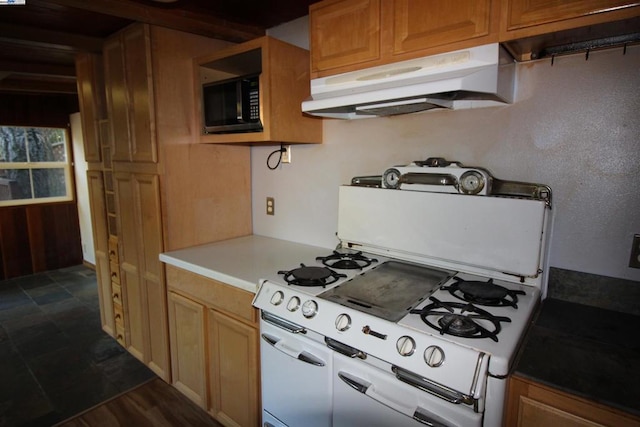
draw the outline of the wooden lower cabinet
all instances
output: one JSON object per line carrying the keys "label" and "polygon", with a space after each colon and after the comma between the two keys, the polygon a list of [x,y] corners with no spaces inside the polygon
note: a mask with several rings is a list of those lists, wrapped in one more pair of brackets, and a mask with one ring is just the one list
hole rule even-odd
{"label": "wooden lower cabinet", "polygon": [[257,321],[257,310],[251,306],[253,294],[226,284],[171,266],[166,266],[168,293],[169,331],[171,350],[172,384],[181,392],[212,415],[218,421],[226,426],[259,426],[260,420],[259,328]]}
{"label": "wooden lower cabinet", "polygon": [[623,427],[640,426],[640,419],[611,408],[552,388],[514,375],[509,381],[509,393],[506,411],[505,427],[531,427],[546,426],[563,427],[600,426]]}
{"label": "wooden lower cabinet", "polygon": [[181,392],[201,407],[207,410],[207,378],[205,374],[206,370],[206,338],[205,334],[206,326],[206,310],[203,305],[182,296],[174,292],[168,292],[168,307],[171,350],[171,362],[173,377],[173,385]]}
{"label": "wooden lower cabinet", "polygon": [[170,378],[168,330],[166,307],[166,289],[162,265],[158,258],[163,249],[159,181],[158,175],[117,171],[113,175],[119,214],[120,283],[122,290],[122,303],[124,311],[125,337],[125,346],[129,352],[148,366],[159,376],[168,382]]}
{"label": "wooden lower cabinet", "polygon": [[209,410],[216,419],[226,425],[233,426],[256,426],[260,423],[258,397],[260,392],[259,379],[259,354],[258,339],[259,333],[257,329],[214,310],[209,310],[208,334],[209,340],[209,359],[210,385],[209,383],[210,399]]}

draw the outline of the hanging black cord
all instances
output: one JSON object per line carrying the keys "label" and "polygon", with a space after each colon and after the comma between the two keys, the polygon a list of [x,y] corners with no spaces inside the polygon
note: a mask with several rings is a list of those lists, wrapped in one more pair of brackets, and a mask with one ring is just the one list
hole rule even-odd
{"label": "hanging black cord", "polygon": [[[286,149],[281,145],[280,149],[274,151],[270,153],[267,159],[267,166],[270,170],[274,170],[277,169],[281,162],[282,158],[282,153],[286,152]],[[270,166],[270,163],[272,156],[277,153],[279,153],[278,160],[275,166]]]}

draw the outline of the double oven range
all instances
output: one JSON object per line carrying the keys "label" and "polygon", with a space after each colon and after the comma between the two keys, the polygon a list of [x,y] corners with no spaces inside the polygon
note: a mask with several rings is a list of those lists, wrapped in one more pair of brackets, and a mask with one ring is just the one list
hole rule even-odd
{"label": "double oven range", "polygon": [[336,250],[299,260],[299,265],[275,267],[280,269],[262,280],[253,304],[261,310],[261,361],[263,426],[499,426],[502,422],[507,378],[519,344],[544,290],[544,259],[550,214],[549,198],[485,196],[350,186],[341,186],[339,194],[338,236],[341,242]]}

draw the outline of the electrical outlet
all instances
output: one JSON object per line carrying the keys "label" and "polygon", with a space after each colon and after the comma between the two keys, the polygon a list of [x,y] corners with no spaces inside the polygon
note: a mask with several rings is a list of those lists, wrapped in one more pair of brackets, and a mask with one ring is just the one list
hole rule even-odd
{"label": "electrical outlet", "polygon": [[281,153],[281,162],[284,163],[291,163],[291,146],[289,145],[285,145],[282,147],[285,151]]}
{"label": "electrical outlet", "polygon": [[630,258],[629,263],[629,267],[634,268],[640,268],[640,234],[635,234],[633,240]]}
{"label": "electrical outlet", "polygon": [[275,201],[273,197],[267,197],[266,200],[266,214],[268,215],[272,215],[272,217],[275,213]]}

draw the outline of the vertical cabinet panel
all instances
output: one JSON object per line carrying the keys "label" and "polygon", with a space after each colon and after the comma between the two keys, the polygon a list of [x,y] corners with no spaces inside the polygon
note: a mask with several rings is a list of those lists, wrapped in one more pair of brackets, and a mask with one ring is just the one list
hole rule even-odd
{"label": "vertical cabinet panel", "polygon": [[107,41],[104,46],[103,52],[105,64],[105,73],[107,100],[114,146],[112,161],[143,162],[157,163],[157,153],[155,129],[151,51],[148,25],[135,25],[118,34]]}
{"label": "vertical cabinet panel", "polygon": [[259,424],[260,416],[259,394],[260,386],[257,380],[258,376],[259,353],[258,330],[221,313],[209,309],[209,340],[210,388],[210,410],[215,417],[227,425],[240,426],[254,426]]}
{"label": "vertical cabinet panel", "polygon": [[206,369],[205,307],[202,305],[170,291],[168,300],[170,329],[171,351],[172,381],[174,386],[193,401],[204,409],[207,409]]}
{"label": "vertical cabinet panel", "polygon": [[144,356],[147,352],[145,346],[145,338],[147,334],[144,310],[144,304],[146,297],[140,278],[139,263],[139,247],[140,243],[139,234],[140,227],[139,210],[137,202],[135,183],[133,174],[122,172],[118,172],[113,175],[119,214],[119,230],[121,230],[119,242],[120,250],[120,267],[121,271],[120,280],[123,291],[122,297],[126,326],[125,343],[128,350],[136,357],[146,363]]}
{"label": "vertical cabinet panel", "polygon": [[122,34],[122,41],[124,48],[124,52],[127,87],[129,95],[129,110],[131,137],[130,150],[130,159],[135,162],[157,162],[157,158],[155,138],[154,106],[151,64],[151,54],[149,26],[133,26]]}
{"label": "vertical cabinet panel", "polygon": [[162,377],[167,378],[169,370],[168,331],[166,305],[166,290],[162,266],[158,256],[163,250],[159,179],[158,175],[140,174],[134,174],[136,190],[136,208],[139,219],[139,257],[141,278],[146,294],[145,308],[147,317],[149,346],[148,363],[155,372]]}
{"label": "vertical cabinet panel", "polygon": [[115,336],[115,323],[113,307],[110,272],[110,260],[105,203],[103,175],[101,171],[88,171],[87,175],[93,233],[94,241],[96,264],[96,272],[98,279],[98,293],[100,306],[101,322],[103,330],[112,336]]}
{"label": "vertical cabinet panel", "polygon": [[102,96],[102,88],[99,82],[102,82],[102,56],[97,54],[81,53],[76,56],[76,69],[78,96],[82,118],[84,153],[87,162],[99,162],[101,158],[99,131],[98,122],[104,114],[104,110],[101,108]]}
{"label": "vertical cabinet panel", "polygon": [[128,96],[125,78],[124,57],[124,52],[118,36],[107,41],[104,46],[103,50],[105,73],[105,83],[108,111],[111,128],[111,134],[113,145],[112,160],[117,161],[128,161],[130,156],[129,135]]}
{"label": "vertical cabinet panel", "polygon": [[120,279],[122,288],[126,330],[126,345],[128,350],[152,369],[156,374],[165,379],[169,379],[168,329],[166,307],[166,290],[159,255],[162,250],[162,238],[159,181],[158,175],[124,172],[114,172],[120,234],[119,241],[121,253],[120,261],[121,275]]}

